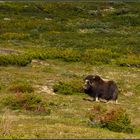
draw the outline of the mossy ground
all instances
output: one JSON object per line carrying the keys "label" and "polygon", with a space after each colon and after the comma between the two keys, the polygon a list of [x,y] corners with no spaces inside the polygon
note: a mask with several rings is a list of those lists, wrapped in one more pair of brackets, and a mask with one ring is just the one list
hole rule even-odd
{"label": "mossy ground", "polygon": [[[39,2],[35,3],[20,2],[8,2],[0,3],[0,77],[0,137],[3,138],[140,138],[140,94],[140,68],[139,70],[140,62],[140,42],[139,38],[140,26],[140,3],[136,2],[99,2],[55,2],[43,3]],[[84,76],[88,74],[98,74],[102,77],[114,80],[118,85],[120,92],[118,101],[118,105],[112,104],[98,103],[84,100],[82,99],[88,97],[84,93],[71,95],[51,94],[52,92],[43,90],[38,87],[52,89],[53,85],[62,81],[76,85],[76,80],[82,84]],[[108,108],[115,108],[116,106],[120,106],[126,110],[130,117],[135,129],[133,134],[119,133],[110,131],[106,129],[96,128],[92,128],[88,123],[89,118],[88,114],[91,109],[98,104]],[[49,114],[44,114],[19,108],[12,110],[1,101],[10,95],[12,96],[18,93],[9,90],[13,85],[15,83],[22,89],[28,87],[34,87],[33,94],[39,96],[39,98],[50,112]],[[18,51],[13,54],[5,53],[1,50],[14,50]],[[31,94],[28,91],[20,94]],[[24,83],[26,85],[21,87],[20,83]]]}

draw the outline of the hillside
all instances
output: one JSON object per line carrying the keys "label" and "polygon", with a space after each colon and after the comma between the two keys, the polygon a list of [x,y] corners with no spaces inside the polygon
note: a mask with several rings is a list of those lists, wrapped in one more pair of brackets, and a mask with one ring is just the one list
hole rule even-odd
{"label": "hillside", "polygon": [[[73,2],[38,2],[21,2],[0,2],[0,137],[3,138],[140,138],[140,94],[140,38],[140,2],[105,1]],[[89,74],[98,74],[102,77],[114,80],[117,84],[119,88],[119,104],[104,103],[84,100],[87,96],[81,89],[83,85],[83,78]],[[120,132],[116,132],[90,124],[90,113],[92,109],[97,108],[104,110],[116,109],[119,107],[123,108],[130,117],[133,128],[133,133]],[[55,88],[58,92],[54,93]]]}

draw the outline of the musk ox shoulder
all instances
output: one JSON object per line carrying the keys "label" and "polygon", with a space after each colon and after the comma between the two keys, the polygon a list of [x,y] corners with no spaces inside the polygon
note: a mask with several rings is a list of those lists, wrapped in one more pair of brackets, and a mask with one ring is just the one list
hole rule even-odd
{"label": "musk ox shoulder", "polygon": [[107,101],[113,100],[114,101],[117,103],[118,93],[118,88],[116,84],[113,80],[103,80],[100,76],[96,75],[89,75],[85,77],[84,80],[84,92],[92,97],[97,101],[100,99],[103,99]]}

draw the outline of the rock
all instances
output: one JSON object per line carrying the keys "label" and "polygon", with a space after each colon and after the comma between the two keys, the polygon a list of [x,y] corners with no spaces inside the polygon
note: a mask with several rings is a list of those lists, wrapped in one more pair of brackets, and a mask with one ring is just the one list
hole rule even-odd
{"label": "rock", "polygon": [[36,85],[35,88],[36,88],[38,93],[46,93],[50,95],[55,95],[55,93],[54,93],[52,88],[47,86],[42,86]]}
{"label": "rock", "polygon": [[48,66],[51,65],[46,62],[41,60],[40,60],[33,59],[31,63],[31,65],[41,65]]}
{"label": "rock", "polygon": [[24,5],[24,8],[30,7],[28,5]]}
{"label": "rock", "polygon": [[100,102],[107,103],[108,101],[104,99],[100,99]]}
{"label": "rock", "polygon": [[128,92],[124,93],[125,94],[123,95],[128,97],[134,95],[134,93],[132,92]]}
{"label": "rock", "polygon": [[112,12],[116,10],[112,7],[108,7],[108,8],[102,10],[105,12]]}
{"label": "rock", "polygon": [[12,20],[9,18],[4,18],[3,20],[8,21]]}
{"label": "rock", "polygon": [[53,20],[50,18],[46,18],[48,17],[44,18],[47,22],[48,21]]}
{"label": "rock", "polygon": [[52,88],[50,88],[47,86],[42,86],[40,91],[43,92],[45,92],[51,95],[52,95],[56,94],[54,93]]}
{"label": "rock", "polygon": [[0,49],[0,54],[20,54],[20,52],[15,50],[4,49]]}

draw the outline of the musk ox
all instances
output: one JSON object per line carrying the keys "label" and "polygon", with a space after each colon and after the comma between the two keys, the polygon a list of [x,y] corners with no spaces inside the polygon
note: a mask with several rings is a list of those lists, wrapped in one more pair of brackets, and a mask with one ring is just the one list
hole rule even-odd
{"label": "musk ox", "polygon": [[111,80],[103,80],[100,76],[96,75],[88,75],[88,76],[84,78],[84,92],[95,99],[95,101],[99,101],[99,99],[109,101],[111,100],[116,102],[117,103],[118,94],[118,90],[117,86],[115,82]]}

